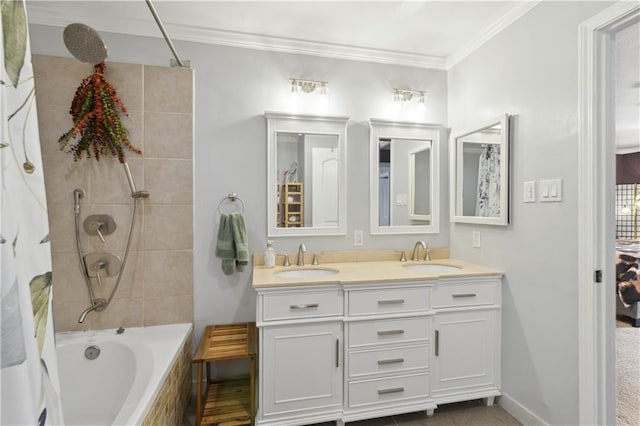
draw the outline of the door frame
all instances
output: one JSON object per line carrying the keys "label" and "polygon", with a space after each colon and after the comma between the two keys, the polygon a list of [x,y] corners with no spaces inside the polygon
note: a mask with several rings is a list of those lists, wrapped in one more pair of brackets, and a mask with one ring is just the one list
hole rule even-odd
{"label": "door frame", "polygon": [[[578,172],[579,176],[578,247],[579,345],[579,425],[615,424],[615,295],[610,283],[614,282],[614,254],[612,249],[615,244],[615,193],[611,189],[615,184],[615,146],[609,142],[614,139],[614,88],[612,55],[614,36],[617,31],[640,19],[640,3],[622,1],[608,8],[581,24],[579,28],[579,57]],[[602,283],[595,283],[595,270],[602,270]]]}

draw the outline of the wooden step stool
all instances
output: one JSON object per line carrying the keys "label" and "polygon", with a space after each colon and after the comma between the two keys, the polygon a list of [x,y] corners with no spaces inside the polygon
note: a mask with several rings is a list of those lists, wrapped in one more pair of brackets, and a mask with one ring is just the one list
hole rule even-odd
{"label": "wooden step stool", "polygon": [[[211,425],[230,426],[253,425],[255,417],[255,379],[257,344],[257,335],[255,322],[234,324],[206,326],[198,349],[191,362],[197,365],[197,396],[196,407],[197,425]],[[225,361],[250,358],[250,376],[246,378],[217,381],[211,381],[209,362]],[[202,386],[202,376],[203,364],[206,370],[206,392],[203,399]]]}

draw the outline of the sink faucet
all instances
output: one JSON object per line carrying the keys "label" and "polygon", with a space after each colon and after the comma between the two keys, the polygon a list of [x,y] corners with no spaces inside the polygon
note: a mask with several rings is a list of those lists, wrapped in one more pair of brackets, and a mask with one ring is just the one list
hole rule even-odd
{"label": "sink faucet", "polygon": [[105,299],[95,299],[94,303],[88,308],[83,311],[80,316],[78,320],[78,323],[83,323],[90,312],[94,311],[94,310],[99,312],[105,308],[107,304]]}
{"label": "sink faucet", "polygon": [[424,260],[430,260],[429,251],[429,250],[425,242],[421,240],[419,240],[415,243],[412,255],[412,260],[414,261],[418,261],[419,259],[419,248],[421,247],[426,250],[425,256]]}
{"label": "sink faucet", "polygon": [[299,246],[298,251],[297,266],[304,266],[304,254],[306,251],[306,246],[302,242]]}

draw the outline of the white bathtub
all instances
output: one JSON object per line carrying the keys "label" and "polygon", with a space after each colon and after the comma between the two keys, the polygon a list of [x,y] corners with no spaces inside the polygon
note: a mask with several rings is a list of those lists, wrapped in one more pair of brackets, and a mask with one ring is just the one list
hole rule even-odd
{"label": "white bathtub", "polygon": [[[114,330],[60,333],[56,334],[58,360],[61,388],[61,396],[65,425],[137,425],[141,424],[155,399],[177,356],[191,332],[192,324],[173,324],[161,326],[130,328],[120,335]],[[100,347],[100,354],[95,360],[88,360],[85,356],[86,348],[93,345]]]}

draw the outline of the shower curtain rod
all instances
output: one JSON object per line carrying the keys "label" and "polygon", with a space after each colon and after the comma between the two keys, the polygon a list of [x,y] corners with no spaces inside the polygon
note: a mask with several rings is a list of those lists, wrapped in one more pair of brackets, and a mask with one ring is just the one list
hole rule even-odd
{"label": "shower curtain rod", "polygon": [[164,38],[173,55],[177,62],[180,67],[186,67],[180,58],[174,46],[165,29],[163,24],[158,15],[153,4],[152,4],[151,0],[145,0]]}

